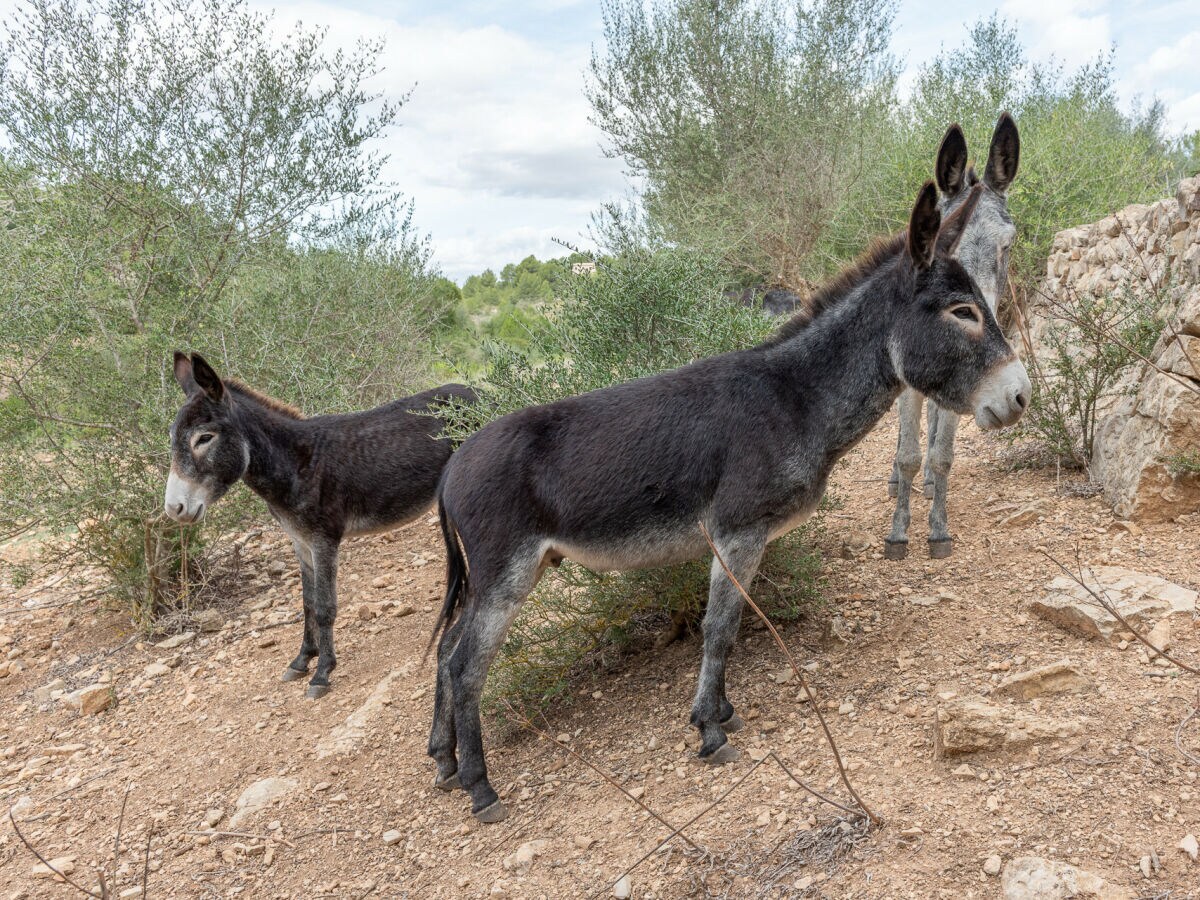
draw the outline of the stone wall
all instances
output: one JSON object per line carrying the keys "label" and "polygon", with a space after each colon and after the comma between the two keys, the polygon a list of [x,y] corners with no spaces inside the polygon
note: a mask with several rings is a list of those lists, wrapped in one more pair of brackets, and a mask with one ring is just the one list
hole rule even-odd
{"label": "stone wall", "polygon": [[[1152,365],[1140,365],[1129,377],[1121,396],[1113,397],[1098,424],[1093,455],[1092,476],[1104,486],[1106,496],[1118,516],[1166,520],[1200,508],[1200,476],[1173,473],[1165,459],[1190,452],[1200,459],[1200,180],[1199,176],[1182,181],[1175,197],[1146,205],[1132,205],[1101,221],[1060,232],[1054,239],[1041,292],[1046,296],[1065,301],[1072,291],[1100,296],[1119,290],[1156,288],[1163,291],[1164,309],[1173,311],[1151,356]],[[1036,307],[1029,318],[1034,347],[1049,321],[1044,305],[1040,315]]]}

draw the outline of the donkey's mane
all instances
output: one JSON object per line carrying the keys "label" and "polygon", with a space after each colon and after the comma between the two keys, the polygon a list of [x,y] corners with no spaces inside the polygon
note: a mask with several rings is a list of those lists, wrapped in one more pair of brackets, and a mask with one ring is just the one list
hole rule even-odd
{"label": "donkey's mane", "polygon": [[235,379],[224,379],[225,386],[265,407],[286,417],[298,420],[304,419],[304,415],[297,407],[262,393]]}
{"label": "donkey's mane", "polygon": [[887,238],[876,239],[856,260],[824,284],[805,300],[802,309],[786,322],[764,342],[763,346],[773,346],[785,341],[807,327],[822,314],[832,308],[884,264],[895,258],[904,249],[907,232],[902,231]]}

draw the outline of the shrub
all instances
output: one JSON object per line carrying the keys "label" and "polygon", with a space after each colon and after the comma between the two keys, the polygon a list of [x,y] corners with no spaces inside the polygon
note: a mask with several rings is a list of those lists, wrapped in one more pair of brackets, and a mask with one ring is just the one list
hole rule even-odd
{"label": "shrub", "polygon": [[71,559],[98,565],[110,576],[111,590],[142,627],[189,590],[184,576],[195,573],[202,546],[238,518],[237,502],[222,504],[212,524],[188,534],[158,516],[168,463],[167,428],[182,398],[169,372],[173,349],[201,349],[227,372],[314,409],[343,409],[411,383],[418,375],[415,322],[431,311],[427,253],[406,212],[389,217],[395,198],[375,189],[383,160],[369,146],[394,120],[398,108],[363,90],[382,48],[365,44],[356,54],[322,53],[320,33],[299,28],[276,40],[270,18],[250,11],[244,0],[65,0],[29,3],[3,23],[5,55],[0,87],[4,150],[0,163],[0,398],[0,481],[4,521],[78,537],[69,543]]}
{"label": "shrub", "polygon": [[[771,325],[757,312],[729,304],[721,294],[726,282],[722,268],[709,256],[668,248],[652,249],[624,244],[617,253],[602,260],[595,274],[563,278],[560,301],[547,307],[545,323],[530,331],[527,348],[492,344],[488,380],[481,387],[483,403],[456,412],[452,429],[463,437],[502,413],[670,369],[705,356],[747,347],[767,335]],[[547,573],[519,616],[492,670],[487,696],[493,708],[499,698],[534,708],[563,696],[575,675],[620,653],[650,621],[661,621],[661,613],[696,613],[708,592],[709,563],[697,562],[646,571],[598,574],[569,563]],[[772,545],[761,570],[775,587],[765,598],[777,614],[791,618],[815,595],[819,562],[807,532],[800,530]]]}

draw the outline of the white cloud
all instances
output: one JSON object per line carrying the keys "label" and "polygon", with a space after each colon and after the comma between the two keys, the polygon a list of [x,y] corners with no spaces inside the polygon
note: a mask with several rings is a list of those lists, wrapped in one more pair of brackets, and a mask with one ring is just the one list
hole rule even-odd
{"label": "white cloud", "polygon": [[[574,241],[587,224],[589,211],[624,189],[620,163],[603,157],[600,132],[588,122],[589,108],[582,91],[589,44],[562,45],[537,41],[497,25],[457,26],[435,18],[409,23],[306,0],[275,6],[277,26],[289,27],[297,20],[329,28],[329,46],[351,48],[362,36],[386,40],[382,61],[386,69],[372,86],[394,99],[416,86],[399,116],[401,127],[388,137],[383,148],[391,157],[385,176],[416,201],[416,224],[432,234],[436,258],[449,276],[456,278],[533,253],[558,255],[566,251],[549,243],[550,235]],[[573,0],[542,0],[551,9],[573,4]]]}
{"label": "white cloud", "polygon": [[1029,42],[1030,52],[1037,58],[1054,56],[1071,68],[1091,62],[1100,54],[1110,51],[1113,40],[1108,13],[1098,11],[1102,4],[1088,0],[1005,0],[1000,9],[1001,13],[1026,26],[1021,32]]}

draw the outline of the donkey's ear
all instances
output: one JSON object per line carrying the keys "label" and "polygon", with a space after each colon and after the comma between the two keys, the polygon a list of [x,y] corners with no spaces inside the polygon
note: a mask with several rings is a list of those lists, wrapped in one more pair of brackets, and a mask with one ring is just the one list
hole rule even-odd
{"label": "donkey's ear", "polygon": [[224,394],[224,387],[220,378],[210,365],[198,354],[193,353],[191,359],[193,376],[198,387],[214,402],[220,402]]}
{"label": "donkey's ear", "polygon": [[174,356],[173,370],[175,379],[185,394],[189,397],[201,390],[194,379],[191,360],[183,352],[175,351]]}
{"label": "donkey's ear", "polygon": [[997,193],[1004,194],[1016,175],[1019,163],[1020,147],[1019,133],[1014,118],[1007,112],[1003,112],[1000,117],[994,130],[984,177],[984,183]]}
{"label": "donkey's ear", "polygon": [[935,168],[935,175],[938,188],[945,196],[953,197],[963,188],[968,158],[967,144],[961,127],[955,122],[948,129],[939,147]]}
{"label": "donkey's ear", "polygon": [[941,219],[938,207],[937,189],[932,181],[927,181],[919,193],[910,217],[908,232],[908,251],[917,269],[926,269],[931,265],[934,256]]}
{"label": "donkey's ear", "polygon": [[939,253],[948,256],[955,256],[958,246],[982,195],[983,188],[982,184],[976,184],[971,190],[967,197],[952,214],[948,216],[942,224],[937,238],[937,249]]}

